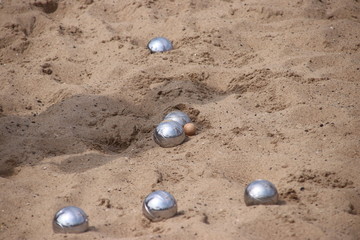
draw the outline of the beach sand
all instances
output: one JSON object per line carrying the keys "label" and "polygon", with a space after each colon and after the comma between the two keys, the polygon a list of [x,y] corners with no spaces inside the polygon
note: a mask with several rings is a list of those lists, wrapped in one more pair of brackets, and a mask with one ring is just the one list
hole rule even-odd
{"label": "beach sand", "polygon": [[[0,8],[0,239],[172,239],[232,239],[243,240],[278,239],[330,239],[355,240],[360,238],[360,3],[356,0],[300,0],[296,1],[276,0],[198,0],[171,1],[161,0],[128,1],[94,0],[30,0],[1,0]],[[161,148],[152,140],[152,131],[168,112],[176,109],[187,112],[199,131],[177,147]],[[165,190],[174,195],[178,204],[178,216],[159,222],[151,222],[142,215],[142,200],[153,190]],[[89,215],[90,230],[81,234],[53,234],[52,219],[57,210],[68,205],[79,206]],[[256,179],[267,179],[276,185],[281,200],[278,205],[246,207],[243,196],[246,185]],[[145,48],[149,40],[160,35],[173,41],[174,49],[168,52],[152,54]]]}

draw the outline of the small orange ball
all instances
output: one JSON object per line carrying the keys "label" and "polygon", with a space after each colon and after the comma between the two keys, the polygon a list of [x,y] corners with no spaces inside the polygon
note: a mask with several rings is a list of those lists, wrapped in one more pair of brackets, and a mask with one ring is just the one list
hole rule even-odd
{"label": "small orange ball", "polygon": [[195,124],[193,123],[188,123],[184,125],[184,131],[187,136],[190,136],[195,135],[197,129],[196,128]]}

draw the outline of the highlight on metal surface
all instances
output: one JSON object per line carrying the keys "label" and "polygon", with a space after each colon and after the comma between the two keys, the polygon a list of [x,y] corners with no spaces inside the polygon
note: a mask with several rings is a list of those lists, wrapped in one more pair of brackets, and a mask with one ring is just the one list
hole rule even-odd
{"label": "highlight on metal surface", "polygon": [[143,213],[146,217],[152,221],[159,221],[161,220],[170,218],[177,214],[177,204],[175,198],[169,193],[165,191],[159,190],[154,192],[153,192],[148,195],[143,202]]}
{"label": "highlight on metal surface", "polygon": [[81,233],[87,231],[89,226],[88,219],[88,217],[85,212],[81,209],[77,207],[73,206],[69,206],[61,209],[55,214],[53,221],[53,229],[55,233]]}
{"label": "highlight on metal surface", "polygon": [[255,205],[264,205],[277,204],[278,202],[278,192],[274,184],[266,180],[259,179],[252,182],[246,187],[244,195],[245,204],[248,206]]}
{"label": "highlight on metal surface", "polygon": [[176,146],[180,144],[185,140],[186,136],[184,132],[183,128],[178,122],[166,120],[162,122],[154,129],[153,136],[155,142],[162,147],[172,147]]}
{"label": "highlight on metal surface", "polygon": [[173,111],[169,113],[164,117],[164,120],[172,120],[177,122],[181,124],[182,128],[185,124],[192,122],[188,115],[185,113],[181,111]]}
{"label": "highlight on metal surface", "polygon": [[151,39],[147,45],[148,49],[152,52],[151,53],[159,52],[163,52],[168,51],[173,49],[173,47],[171,41],[163,37],[157,37],[152,39]]}

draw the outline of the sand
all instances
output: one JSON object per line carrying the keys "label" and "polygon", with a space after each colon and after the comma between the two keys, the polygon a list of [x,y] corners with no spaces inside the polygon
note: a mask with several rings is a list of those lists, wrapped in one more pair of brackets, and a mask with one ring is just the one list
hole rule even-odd
{"label": "sand", "polygon": [[[0,8],[0,239],[278,239],[331,239],[354,240],[360,238],[360,105],[360,3],[356,0],[271,0],[186,0],[182,1],[150,0],[141,1],[79,0],[1,0]],[[152,140],[152,131],[167,113],[175,108],[187,112],[198,128],[198,133],[175,148],[161,148]],[[144,196],[155,190],[165,190],[173,194],[178,203],[178,216],[154,224],[143,216],[141,207]],[[67,205],[79,206],[89,215],[90,230],[81,234],[53,234],[52,219],[56,211]],[[246,207],[243,196],[246,185],[256,179],[266,179],[275,183],[281,199],[278,205]],[[174,51],[151,54],[145,46],[152,37],[165,36],[174,43]]]}

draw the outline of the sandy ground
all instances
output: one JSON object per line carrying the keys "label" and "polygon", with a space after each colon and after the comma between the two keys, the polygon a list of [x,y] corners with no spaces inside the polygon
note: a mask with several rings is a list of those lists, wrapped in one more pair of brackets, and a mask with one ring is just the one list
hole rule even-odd
{"label": "sandy ground", "polygon": [[[358,0],[238,0],[186,0],[182,1],[152,0],[137,1],[85,0],[53,0],[43,1],[1,0],[0,8],[0,239],[278,239],[334,239],[351,240],[360,239],[360,85],[360,4]],[[161,148],[152,141],[152,131],[167,112],[177,108],[189,114],[199,129],[198,134],[188,138],[186,142],[174,148]],[[142,214],[141,204],[146,194],[159,189],[172,193],[178,201],[179,215],[158,223],[149,222]],[[90,231],[80,234],[53,234],[52,219],[57,210],[68,205],[80,206],[90,217]],[[281,200],[279,205],[246,207],[243,198],[244,187],[251,181],[260,178],[269,180],[277,186]],[[148,40],[162,35],[173,41],[174,51],[151,55],[146,48]]]}

